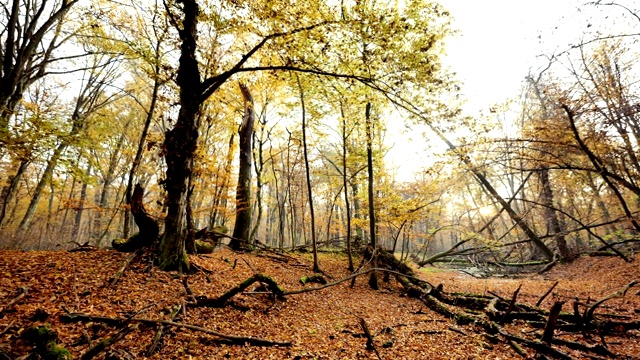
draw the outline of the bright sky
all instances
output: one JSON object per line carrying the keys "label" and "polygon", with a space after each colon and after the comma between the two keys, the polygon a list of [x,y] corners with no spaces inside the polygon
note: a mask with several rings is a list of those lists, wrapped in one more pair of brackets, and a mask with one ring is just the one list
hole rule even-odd
{"label": "bright sky", "polygon": [[[583,31],[587,30],[589,11],[578,12],[577,7],[588,0],[438,0],[453,16],[453,28],[460,32],[446,41],[447,55],[445,62],[457,75],[462,84],[462,92],[467,102],[465,109],[469,116],[477,116],[479,112],[518,96],[524,79],[531,69],[535,73],[546,61],[538,56],[565,50],[570,43],[580,38]],[[413,180],[414,173],[430,163],[433,150],[427,149],[427,144],[443,149],[442,141],[432,136],[426,138],[420,133],[425,130],[418,127],[401,135],[404,124],[390,124],[388,129],[387,144],[392,147],[387,156],[387,164],[396,168],[398,179]]]}
{"label": "bright sky", "polygon": [[454,19],[453,27],[461,33],[447,42],[448,63],[464,83],[462,88],[473,110],[485,109],[495,103],[501,102],[518,94],[523,79],[532,67],[535,68],[537,56],[543,53],[549,53],[560,47],[565,46],[575,34],[570,34],[581,24],[568,25],[567,19],[578,19],[576,7],[584,1],[568,0],[539,0],[535,1],[513,0],[439,0],[450,11]]}
{"label": "bright sky", "polygon": [[[444,62],[457,74],[457,78],[463,82],[462,91],[468,103],[465,109],[471,115],[477,115],[480,110],[487,109],[493,105],[518,96],[523,81],[530,69],[538,69],[542,60],[537,55],[548,54],[566,49],[568,43],[580,36],[581,28],[586,28],[585,13],[577,14],[577,6],[587,0],[539,0],[535,1],[515,0],[440,0],[439,2],[448,9],[454,18],[453,27],[459,31],[458,35],[446,41],[447,57]],[[403,134],[396,138],[403,125],[395,124],[390,126],[388,140],[393,146],[387,157],[397,169],[398,178],[409,180],[413,178],[413,173],[419,169],[421,164],[428,164],[431,151],[424,148],[427,141],[418,130]],[[434,135],[430,143],[440,142]],[[431,144],[439,147],[443,144]]]}

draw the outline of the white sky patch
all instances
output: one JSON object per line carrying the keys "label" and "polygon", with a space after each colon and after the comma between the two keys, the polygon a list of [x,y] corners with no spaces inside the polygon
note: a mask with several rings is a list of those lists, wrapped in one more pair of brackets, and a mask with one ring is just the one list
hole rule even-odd
{"label": "white sky patch", "polygon": [[[551,54],[566,49],[571,41],[580,37],[580,29],[587,26],[584,14],[579,14],[577,8],[584,0],[542,0],[534,1],[512,0],[439,0],[441,4],[450,11],[453,18],[452,28],[458,31],[457,35],[446,39],[446,56],[442,62],[457,74],[456,78],[461,82],[462,93],[467,103],[464,108],[468,115],[477,116],[479,112],[518,96],[525,78],[533,68],[533,74],[546,61],[538,55]],[[416,171],[432,162],[430,158],[434,149],[443,149],[444,143],[434,135],[426,137],[421,133],[426,130],[420,127],[408,132],[396,121],[388,126],[387,145],[392,147],[386,159],[390,167],[397,169],[397,179],[406,181],[413,179]]]}
{"label": "white sky patch", "polygon": [[568,43],[570,34],[553,31],[558,27],[566,29],[567,19],[578,19],[576,7],[583,2],[574,0],[540,0],[536,1],[508,0],[441,0],[440,2],[450,11],[454,19],[453,28],[458,30],[460,34],[446,41],[447,55],[444,61],[458,76],[463,83],[461,88],[469,103],[468,111],[476,111],[504,101],[517,95],[523,80],[531,68],[536,68],[540,63],[539,55],[552,52]]}

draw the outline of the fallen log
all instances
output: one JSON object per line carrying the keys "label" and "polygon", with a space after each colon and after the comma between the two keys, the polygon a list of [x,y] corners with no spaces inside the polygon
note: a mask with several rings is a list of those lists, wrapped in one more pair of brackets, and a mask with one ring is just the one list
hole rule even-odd
{"label": "fallen log", "polygon": [[181,323],[165,320],[159,320],[143,318],[115,318],[84,314],[85,313],[68,313],[60,315],[60,320],[67,323],[76,322],[100,322],[113,325],[118,325],[124,322],[136,322],[155,326],[160,325],[165,325],[187,329],[212,335],[226,340],[234,344],[243,345],[247,344],[257,346],[291,346],[291,342],[283,342],[275,341],[254,337],[238,336],[225,334],[209,329],[189,324]]}
{"label": "fallen log", "polygon": [[607,301],[615,298],[624,297],[629,289],[640,283],[640,279],[636,280],[632,281],[621,289],[615,292],[608,295],[592,304],[589,308],[585,314],[584,319],[587,324],[594,320],[594,313],[597,308],[602,304]]}
{"label": "fallen log", "polygon": [[266,284],[269,291],[277,298],[281,298],[284,294],[284,290],[280,288],[274,279],[264,274],[257,273],[255,274],[238,285],[217,298],[198,298],[195,303],[189,303],[188,305],[192,307],[223,307],[231,298],[240,293],[256,282],[260,282]]}

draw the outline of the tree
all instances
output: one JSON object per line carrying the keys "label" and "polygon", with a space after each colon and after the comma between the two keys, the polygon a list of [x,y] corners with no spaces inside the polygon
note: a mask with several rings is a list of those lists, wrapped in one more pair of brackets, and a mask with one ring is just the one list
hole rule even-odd
{"label": "tree", "polygon": [[238,250],[253,242],[249,237],[251,233],[251,215],[252,211],[251,202],[251,181],[253,146],[252,148],[253,132],[255,117],[253,98],[246,84],[240,83],[240,88],[244,102],[244,113],[242,122],[239,132],[239,167],[238,180],[236,194],[236,217],[233,234],[233,238],[229,245],[233,250]]}
{"label": "tree", "polygon": [[298,85],[300,93],[300,99],[302,115],[302,141],[306,183],[307,191],[307,196],[309,205],[311,220],[311,236],[312,240],[313,266],[313,272],[320,272],[318,261],[315,219],[314,205],[310,172],[308,151],[307,132],[306,110],[304,96],[304,91],[300,82],[299,78],[297,78]]}
{"label": "tree", "polygon": [[[289,31],[275,31],[267,35],[259,35],[260,40],[248,49],[231,67],[205,79],[201,79],[201,74],[197,53],[197,34],[200,9],[196,0],[183,0],[172,6],[168,6],[171,22],[177,29],[181,41],[179,65],[176,81],[180,91],[180,109],[173,128],[167,131],[164,143],[165,157],[167,168],[164,184],[167,194],[167,214],[165,218],[165,232],[160,243],[159,263],[162,269],[187,269],[188,265],[184,243],[186,230],[187,196],[198,136],[197,116],[203,103],[234,75],[246,72],[269,71],[291,71],[359,82],[373,87],[378,82],[377,88],[382,90],[385,80],[401,84],[401,79],[412,82],[432,80],[437,69],[431,61],[437,60],[436,45],[442,33],[431,33],[427,30],[446,32],[446,24],[428,22],[435,18],[447,18],[447,14],[431,3],[426,11],[422,2],[412,2],[405,7],[406,17],[401,17],[397,9],[388,8],[382,13],[355,5],[352,20],[343,7],[340,17],[326,7],[311,10],[306,7],[292,7],[289,12],[307,10],[307,16],[301,16],[293,25],[284,27]],[[353,49],[346,36],[336,36],[340,33],[360,33],[364,29],[376,39],[369,41],[371,51],[366,63],[377,67],[358,72],[342,66],[348,61],[362,62],[362,58],[345,56],[353,53]],[[271,10],[264,12],[263,4],[255,4],[250,9],[254,10],[252,21],[264,20],[261,26],[268,24],[279,30],[284,24],[280,18],[274,18]],[[383,45],[389,43],[388,35],[393,37],[393,49],[398,49],[399,61],[394,61]],[[328,30],[335,30],[335,48],[340,52],[328,54],[318,44],[333,46]],[[249,63],[261,49],[272,50],[272,57],[264,56],[264,63]],[[406,48],[406,40],[396,29],[404,29],[412,34],[413,46]],[[300,46],[291,47],[291,40],[304,36],[308,42],[299,42]],[[178,4],[182,15],[179,20],[173,10]],[[398,71],[387,71],[394,66],[404,72],[397,76]],[[376,33],[376,27],[385,33]]]}
{"label": "tree", "polygon": [[[365,121],[367,144],[367,165],[368,175],[367,179],[368,189],[369,230],[370,244],[374,255],[372,263],[372,267],[377,268],[377,258],[375,254],[377,245],[376,236],[376,221],[374,201],[374,184],[373,161],[372,149],[373,139],[373,127],[371,119],[371,103],[367,103],[365,110]],[[378,288],[377,274],[375,270],[370,274],[369,284],[373,289],[377,290]]]}
{"label": "tree", "polygon": [[0,42],[0,150],[11,150],[11,156],[17,156],[16,166],[8,175],[7,183],[0,194],[0,225],[5,218],[6,209],[29,162],[29,150],[13,139],[10,127],[10,123],[18,105],[28,88],[35,82],[49,74],[47,70],[57,59],[55,52],[68,38],[61,35],[65,15],[78,0],[67,1],[51,4],[46,0],[13,0],[2,7],[3,11],[0,15],[0,39],[4,39],[4,43]]}
{"label": "tree", "polygon": [[[54,51],[65,41],[65,37],[60,38],[61,30],[64,16],[78,0],[65,0],[55,4],[51,4],[46,0],[12,0],[10,4],[3,5],[3,9],[0,36],[5,39],[4,44],[0,44],[0,144],[5,147],[9,141],[9,123],[17,105],[28,87],[34,82],[47,74],[47,67],[57,59],[54,55]],[[49,33],[54,28],[53,34]]]}
{"label": "tree", "polygon": [[[66,148],[81,137],[83,132],[87,130],[89,115],[101,107],[112,101],[117,95],[105,95],[104,90],[106,86],[112,82],[115,76],[114,71],[116,63],[109,56],[105,59],[101,56],[96,56],[89,64],[88,69],[84,75],[82,87],[76,100],[74,109],[69,120],[70,124],[70,129],[68,134],[63,135],[48,161],[45,169],[35,189],[26,212],[19,226],[19,235],[27,231],[39,202],[44,187],[50,183],[53,171]],[[86,187],[82,188],[86,191]]]}

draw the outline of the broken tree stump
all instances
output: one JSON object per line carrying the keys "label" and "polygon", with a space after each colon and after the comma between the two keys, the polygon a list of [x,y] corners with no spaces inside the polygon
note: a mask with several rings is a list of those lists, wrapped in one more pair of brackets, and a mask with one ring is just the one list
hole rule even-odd
{"label": "broken tree stump", "polygon": [[159,234],[159,226],[155,220],[149,215],[144,207],[143,201],[144,193],[144,189],[140,184],[136,184],[131,200],[130,208],[135,221],[139,229],[139,232],[128,239],[117,239],[112,242],[112,247],[116,250],[124,252],[132,252],[142,248],[148,247],[157,241]]}

